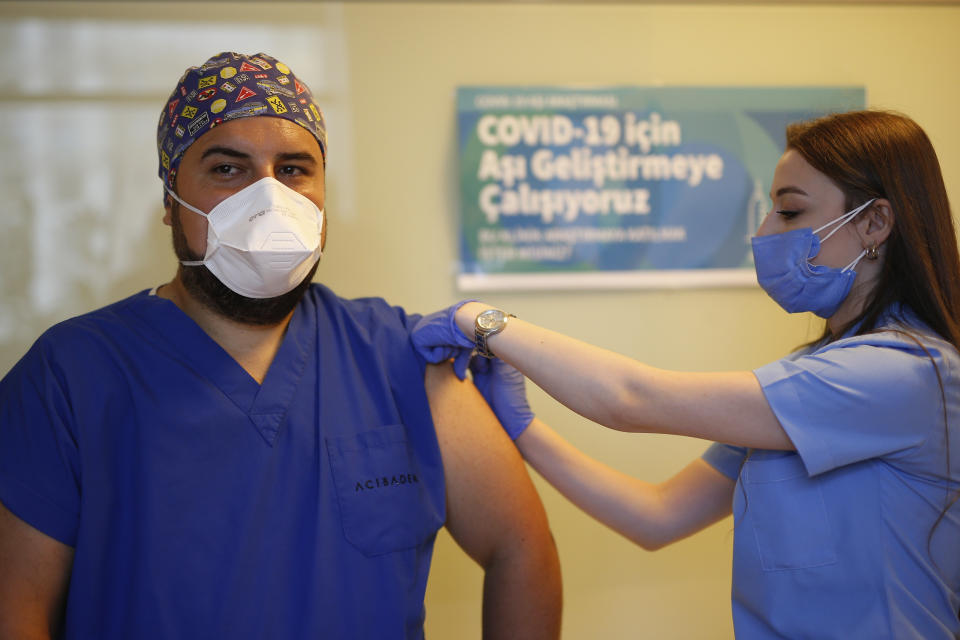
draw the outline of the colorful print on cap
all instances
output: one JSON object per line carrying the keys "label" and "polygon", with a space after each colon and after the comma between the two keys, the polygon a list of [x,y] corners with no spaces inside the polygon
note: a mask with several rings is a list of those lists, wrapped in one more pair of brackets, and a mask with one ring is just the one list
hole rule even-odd
{"label": "colorful print on cap", "polygon": [[210,58],[201,67],[190,67],[184,73],[162,111],[158,125],[157,138],[159,161],[159,175],[167,186],[173,187],[178,166],[186,149],[202,135],[222,122],[249,116],[265,116],[285,118],[307,129],[318,140],[325,163],[327,143],[323,116],[308,87],[300,81],[285,64],[264,53],[249,56],[232,52],[222,52]]}

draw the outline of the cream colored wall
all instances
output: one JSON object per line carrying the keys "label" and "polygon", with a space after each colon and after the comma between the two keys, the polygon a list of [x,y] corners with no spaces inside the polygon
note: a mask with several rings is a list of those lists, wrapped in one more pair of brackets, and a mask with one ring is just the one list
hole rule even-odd
{"label": "cream colored wall", "polygon": [[[412,310],[431,310],[463,297],[455,288],[457,199],[454,90],[459,85],[866,85],[869,106],[899,109],[913,116],[928,132],[938,150],[951,196],[960,199],[960,129],[957,125],[960,7],[785,5],[554,4],[412,3],[102,3],[0,3],[0,20],[11,21],[31,15],[72,19],[217,20],[226,13],[233,22],[315,24],[338,45],[327,67],[341,73],[328,91],[341,117],[330,122],[329,196],[330,237],[318,278],[346,296],[381,295]],[[564,638],[732,638],[729,598],[732,523],[729,519],[692,538],[655,553],[644,552],[582,515],[538,479],[565,569]],[[757,289],[492,293],[484,298],[529,319],[662,367],[686,370],[750,369],[777,357],[819,328],[808,316],[787,317]],[[703,450],[703,442],[661,436],[620,434],[593,427],[533,389],[533,409],[579,447],[624,471],[652,481],[665,478]],[[427,599],[427,636],[434,638],[479,638],[481,572],[443,533],[439,539]],[[88,309],[167,279],[173,270],[167,234],[156,209],[123,213],[155,217],[150,237],[138,238],[145,261],[133,274],[82,298]],[[0,370],[6,370],[27,345],[8,341],[3,347]],[[143,188],[158,189],[153,173],[141,177]],[[166,81],[171,87],[183,68],[168,70]]]}

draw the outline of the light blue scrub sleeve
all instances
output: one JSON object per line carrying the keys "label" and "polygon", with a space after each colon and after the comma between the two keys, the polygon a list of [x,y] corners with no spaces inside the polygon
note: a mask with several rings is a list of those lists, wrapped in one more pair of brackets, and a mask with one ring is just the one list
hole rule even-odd
{"label": "light blue scrub sleeve", "polygon": [[943,404],[934,361],[939,369],[945,386],[955,379],[957,352],[942,342],[926,345],[933,359],[907,337],[890,331],[840,340],[808,355],[794,355],[753,371],[771,408],[798,451],[810,476],[870,458],[884,458],[906,470],[929,471],[933,456],[942,460]]}
{"label": "light blue scrub sleeve", "polygon": [[702,459],[719,472],[731,480],[736,482],[739,476],[747,452],[746,448],[718,443],[714,443],[701,455]]}

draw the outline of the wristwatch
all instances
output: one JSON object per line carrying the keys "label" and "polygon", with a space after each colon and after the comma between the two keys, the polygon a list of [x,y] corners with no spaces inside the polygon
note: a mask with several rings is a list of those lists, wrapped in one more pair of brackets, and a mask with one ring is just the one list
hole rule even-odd
{"label": "wristwatch", "polygon": [[508,314],[498,309],[489,309],[480,313],[475,320],[475,340],[477,353],[482,356],[487,358],[491,358],[495,357],[487,345],[487,340],[492,336],[502,331],[505,327],[509,318],[517,316],[512,314]]}

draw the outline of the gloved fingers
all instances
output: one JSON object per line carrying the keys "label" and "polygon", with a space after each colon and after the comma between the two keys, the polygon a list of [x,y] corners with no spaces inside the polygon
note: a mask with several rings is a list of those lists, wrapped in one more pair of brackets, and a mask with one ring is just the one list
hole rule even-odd
{"label": "gloved fingers", "polygon": [[473,355],[472,349],[460,349],[454,358],[453,366],[455,374],[462,382],[466,377],[466,373]]}
{"label": "gloved fingers", "polygon": [[472,349],[474,346],[474,341],[460,330],[456,323],[455,316],[460,307],[470,302],[477,302],[477,299],[464,299],[448,308],[447,313],[447,318],[449,325],[449,333],[456,341],[459,346]]}
{"label": "gloved fingers", "polygon": [[414,346],[421,355],[429,361],[435,363],[452,357],[457,353],[456,349],[473,349],[474,343],[457,328],[454,322],[454,315],[457,309],[470,300],[464,300],[451,307],[426,315],[419,319],[411,331],[411,339]]}
{"label": "gloved fingers", "polygon": [[421,347],[417,349],[421,356],[429,363],[435,364],[447,361],[456,356],[460,350],[449,346],[441,345],[442,346]]}
{"label": "gloved fingers", "polygon": [[488,358],[481,356],[475,356],[470,362],[470,371],[476,376],[482,376],[491,373],[493,359]]}
{"label": "gloved fingers", "polygon": [[528,404],[525,391],[525,378],[522,373],[511,365],[497,358],[489,359],[476,355],[470,365],[475,385],[490,406],[506,432],[513,439],[519,436],[533,420],[534,415]]}

